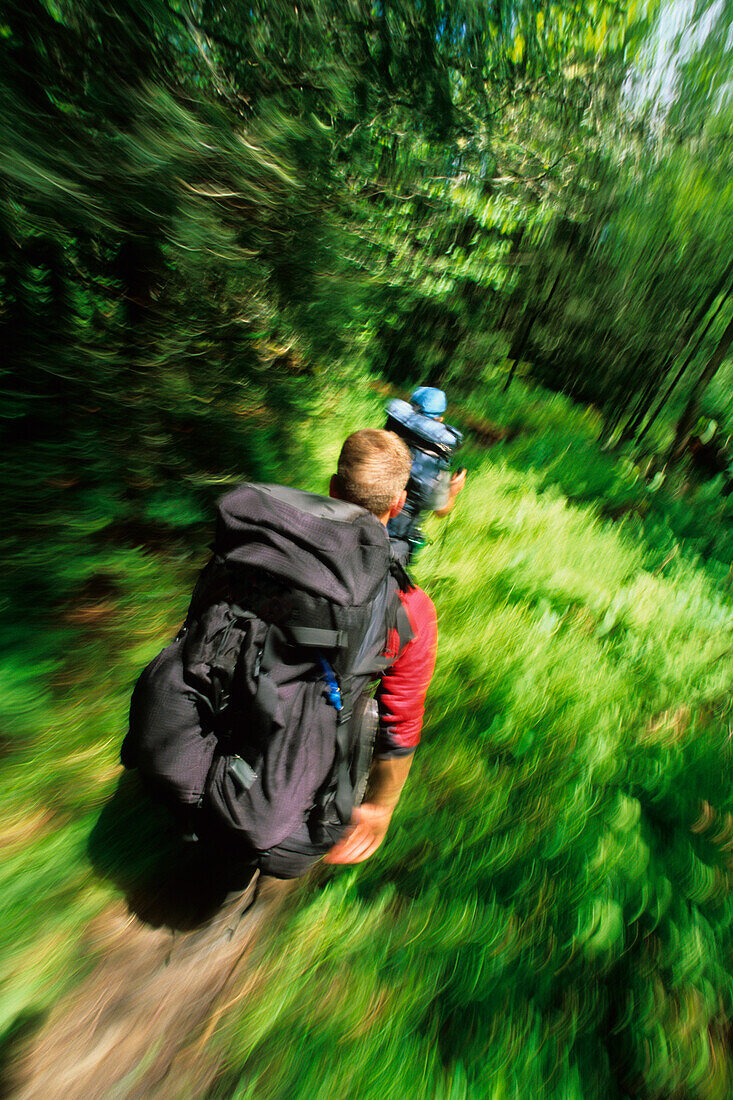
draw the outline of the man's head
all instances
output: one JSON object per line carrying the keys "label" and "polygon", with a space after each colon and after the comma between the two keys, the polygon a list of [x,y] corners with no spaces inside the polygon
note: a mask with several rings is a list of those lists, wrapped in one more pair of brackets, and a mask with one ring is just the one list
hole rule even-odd
{"label": "man's head", "polygon": [[412,464],[412,455],[406,444],[394,433],[383,430],[364,429],[351,434],[344,443],[338,461],[337,472],[331,480],[330,492],[333,497],[359,505],[371,512],[383,523],[393,516],[398,514],[404,504],[406,495],[405,490]]}
{"label": "man's head", "polygon": [[413,407],[424,415],[437,419],[441,419],[447,408],[447,400],[444,391],[431,387],[420,387],[414,391],[410,400]]}

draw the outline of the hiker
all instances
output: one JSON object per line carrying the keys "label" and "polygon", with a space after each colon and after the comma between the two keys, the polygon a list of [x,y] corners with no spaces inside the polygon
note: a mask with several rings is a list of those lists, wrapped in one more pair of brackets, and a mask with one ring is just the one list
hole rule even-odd
{"label": "hiker", "polygon": [[257,870],[281,878],[297,878],[323,856],[333,863],[358,863],[370,857],[384,839],[420,737],[425,698],[435,662],[438,626],[430,597],[414,586],[392,554],[385,526],[402,508],[412,460],[408,447],[393,433],[368,428],[347,437],[326,497],[278,486],[243,484],[220,500],[214,555],[197,581],[186,621],[177,638],[144,670],[135,688],[122,757],[186,816],[190,832],[218,864],[230,890],[244,889]]}
{"label": "hiker", "polygon": [[410,403],[397,399],[392,400],[387,407],[388,417],[386,427],[403,438],[410,448],[413,458],[407,489],[406,504],[399,514],[388,521],[388,531],[396,556],[406,565],[425,543],[425,538],[419,526],[422,513],[431,511],[438,517],[446,517],[453,508],[458,494],[466,483],[466,470],[462,468],[450,474],[450,464],[462,440],[462,434],[456,429],[444,423],[444,414],[447,407],[446,395],[442,390],[431,387],[419,387],[412,395]]}

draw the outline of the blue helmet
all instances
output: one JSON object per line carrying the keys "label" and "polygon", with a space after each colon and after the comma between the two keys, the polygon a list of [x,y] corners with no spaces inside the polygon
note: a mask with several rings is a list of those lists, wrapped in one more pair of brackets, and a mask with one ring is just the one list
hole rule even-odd
{"label": "blue helmet", "polygon": [[441,416],[445,413],[447,406],[447,401],[445,393],[439,389],[431,387],[420,387],[414,391],[410,400],[412,405],[416,408],[424,415],[432,417],[437,417]]}

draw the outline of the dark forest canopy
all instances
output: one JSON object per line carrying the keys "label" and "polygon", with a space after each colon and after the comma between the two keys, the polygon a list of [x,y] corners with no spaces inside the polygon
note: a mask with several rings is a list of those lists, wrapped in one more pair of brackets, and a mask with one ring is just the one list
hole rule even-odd
{"label": "dark forest canopy", "polygon": [[[732,334],[730,62],[724,48],[728,24],[718,8],[687,12],[686,42],[653,49],[671,9],[602,2],[446,2],[166,3],[33,1],[5,6],[0,32],[3,133],[0,178],[3,405],[10,463],[23,445],[26,478],[14,504],[31,512],[57,484],[112,515],[139,513],[140,501],[170,482],[195,487],[231,468],[234,449],[252,474],[262,474],[322,377],[368,369],[394,383],[439,382],[461,393],[494,376],[506,387],[517,370],[601,408],[614,440],[637,439],[672,458],[682,455],[711,383],[720,380]],[[676,65],[677,81],[662,103],[649,97],[643,66]],[[709,413],[726,427],[729,387],[720,385]]]}

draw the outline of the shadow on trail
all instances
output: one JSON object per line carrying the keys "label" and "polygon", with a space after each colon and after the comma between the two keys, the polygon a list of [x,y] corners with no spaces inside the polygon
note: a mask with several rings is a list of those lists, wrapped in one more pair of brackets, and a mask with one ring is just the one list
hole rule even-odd
{"label": "shadow on trail", "polygon": [[216,865],[201,844],[182,841],[172,814],[150,798],[136,773],[125,771],[120,777],[114,794],[102,810],[89,838],[87,850],[92,865],[99,876],[112,881],[125,896],[130,912],[147,925],[156,928],[166,927],[174,931],[191,931],[212,918],[221,905],[227,892]]}
{"label": "shadow on trail", "polygon": [[47,1013],[23,1010],[10,1024],[0,1036],[0,1100],[13,1097],[17,1086],[16,1076],[18,1063],[32,1040],[44,1023]]}
{"label": "shadow on trail", "polygon": [[87,850],[96,873],[115,884],[125,898],[109,906],[88,925],[81,957],[97,961],[90,974],[58,1003],[46,1020],[19,1021],[4,1038],[5,1061],[10,1063],[0,1093],[21,1100],[42,1100],[63,1095],[66,1100],[135,1100],[139,1098],[192,1098],[207,1094],[221,1067],[222,1050],[210,1040],[230,1000],[243,998],[257,980],[255,967],[248,965],[251,954],[272,929],[285,900],[297,883],[266,878],[222,905],[225,891],[198,844],[183,845],[177,838],[172,817],[151,801],[134,774],[124,773],[90,834]]}

